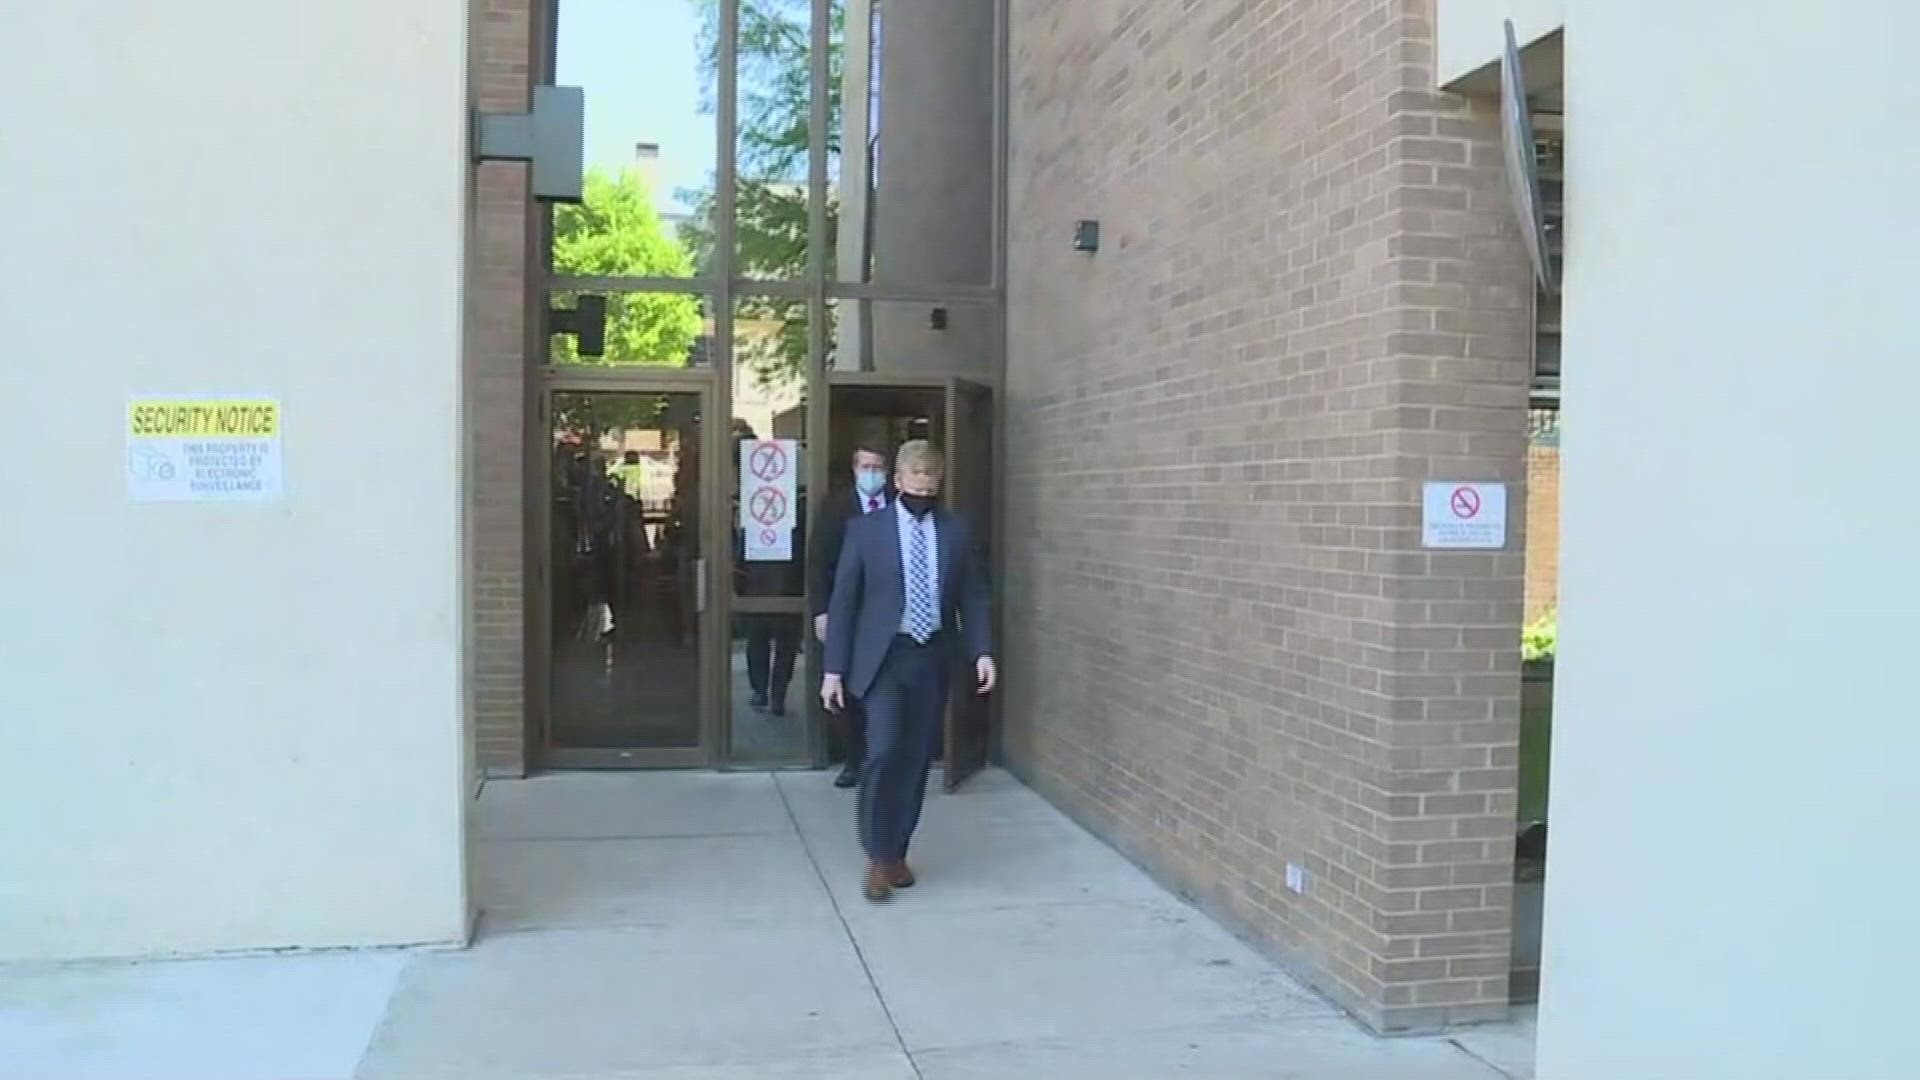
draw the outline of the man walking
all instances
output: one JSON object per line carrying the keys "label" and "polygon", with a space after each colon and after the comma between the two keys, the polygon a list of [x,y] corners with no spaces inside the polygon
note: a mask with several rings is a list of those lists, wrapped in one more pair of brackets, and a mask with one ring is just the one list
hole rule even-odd
{"label": "man walking", "polygon": [[[891,502],[885,454],[869,445],[861,444],[852,457],[854,487],[837,495],[823,508],[820,541],[814,549],[812,591],[815,636],[824,644],[829,623],[829,605],[836,571],[849,522],[885,509]],[[849,701],[841,716],[846,752],[843,768],[834,782],[836,787],[847,789],[856,786],[864,757],[865,729],[864,713],[857,701]]]}
{"label": "man walking", "polygon": [[945,460],[931,444],[917,440],[900,447],[895,469],[896,497],[891,512],[868,515],[849,524],[839,560],[828,612],[822,699],[828,711],[838,713],[857,700],[866,710],[866,761],[859,780],[858,831],[869,862],[862,892],[871,903],[888,900],[894,890],[915,884],[905,857],[920,814],[947,695],[949,666],[956,652],[971,662],[977,693],[990,694],[998,679],[991,651],[988,586],[970,522],[937,506]]}
{"label": "man walking", "polygon": [[[802,621],[797,614],[749,613],[738,616],[746,638],[747,665],[753,707],[780,718],[786,716],[788,691],[802,641]],[[744,530],[736,529],[737,596],[744,597],[796,597],[805,586],[803,566],[797,559],[747,562]],[[806,538],[805,490],[800,492],[792,544],[795,551],[805,551]]]}

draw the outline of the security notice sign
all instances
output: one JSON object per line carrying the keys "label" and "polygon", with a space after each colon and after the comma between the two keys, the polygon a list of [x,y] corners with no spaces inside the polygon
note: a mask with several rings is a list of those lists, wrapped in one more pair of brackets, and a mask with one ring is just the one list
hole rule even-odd
{"label": "security notice sign", "polygon": [[790,561],[793,557],[792,537],[797,517],[797,441],[788,439],[744,440],[740,444],[740,524],[744,537],[744,559],[749,562]]}
{"label": "security notice sign", "polygon": [[1507,490],[1505,484],[1472,482],[1427,482],[1423,491],[1423,547],[1431,549],[1500,549],[1506,547]]}
{"label": "security notice sign", "polygon": [[130,399],[127,412],[127,496],[134,501],[272,501],[283,495],[281,409],[279,401],[260,397],[146,397]]}

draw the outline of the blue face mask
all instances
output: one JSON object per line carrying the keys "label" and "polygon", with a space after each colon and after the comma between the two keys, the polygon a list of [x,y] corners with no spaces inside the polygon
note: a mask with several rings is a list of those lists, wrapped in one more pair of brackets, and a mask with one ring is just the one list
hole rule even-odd
{"label": "blue face mask", "polygon": [[855,471],[856,486],[861,495],[871,498],[884,492],[886,485],[886,475],[883,469],[860,469]]}

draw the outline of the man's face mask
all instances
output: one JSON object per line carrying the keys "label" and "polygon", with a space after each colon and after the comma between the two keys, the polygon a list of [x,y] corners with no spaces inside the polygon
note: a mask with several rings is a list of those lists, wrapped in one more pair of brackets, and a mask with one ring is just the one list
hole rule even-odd
{"label": "man's face mask", "polygon": [[868,497],[878,496],[886,489],[886,472],[882,469],[874,469],[862,468],[856,470],[855,475],[857,488],[862,495]]}

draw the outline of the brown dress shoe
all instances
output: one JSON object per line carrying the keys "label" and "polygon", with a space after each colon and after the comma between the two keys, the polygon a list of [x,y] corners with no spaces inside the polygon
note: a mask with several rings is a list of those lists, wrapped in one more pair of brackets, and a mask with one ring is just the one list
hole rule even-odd
{"label": "brown dress shoe", "polygon": [[890,872],[890,885],[897,889],[905,889],[913,887],[916,882],[916,878],[904,860],[893,862]]}
{"label": "brown dress shoe", "polygon": [[881,903],[890,899],[893,891],[893,875],[885,864],[878,862],[870,862],[863,887],[863,894],[866,900],[872,903]]}

